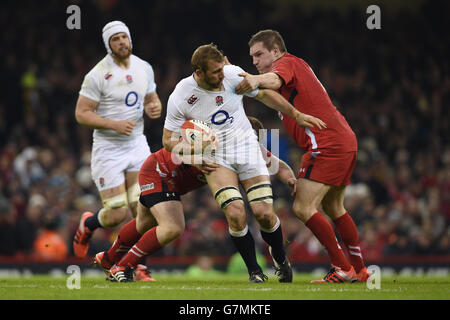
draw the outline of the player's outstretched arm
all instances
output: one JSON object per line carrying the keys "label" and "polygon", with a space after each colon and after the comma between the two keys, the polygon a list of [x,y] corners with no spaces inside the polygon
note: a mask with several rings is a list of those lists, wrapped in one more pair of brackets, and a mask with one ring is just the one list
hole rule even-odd
{"label": "player's outstretched arm", "polygon": [[82,95],[79,95],[75,111],[75,117],[78,123],[85,126],[95,129],[110,129],[115,130],[118,134],[130,135],[135,125],[134,121],[127,120],[117,121],[101,117],[94,112],[98,106],[99,103],[86,97]]}
{"label": "player's outstretched arm", "polygon": [[313,128],[315,127],[319,129],[326,128],[326,124],[318,118],[302,113],[295,108],[281,95],[277,92],[273,90],[267,89],[260,89],[258,93],[255,98],[267,106],[273,109],[281,112],[295,119],[300,126],[309,128]]}
{"label": "player's outstretched arm", "polygon": [[268,89],[277,90],[281,87],[283,83],[279,76],[272,72],[267,73],[258,75],[254,75],[244,72],[238,75],[244,78],[241,83],[236,86],[235,91],[238,94],[245,94],[250,92],[258,88],[264,88]]}

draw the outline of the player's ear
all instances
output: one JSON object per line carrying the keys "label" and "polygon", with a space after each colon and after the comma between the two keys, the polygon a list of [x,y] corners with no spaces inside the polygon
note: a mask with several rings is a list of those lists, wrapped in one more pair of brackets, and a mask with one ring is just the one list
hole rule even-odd
{"label": "player's ear", "polygon": [[202,69],[197,69],[193,72],[195,73],[197,77],[201,78],[203,74],[204,73],[200,70]]}
{"label": "player's ear", "polygon": [[278,57],[280,54],[281,53],[279,47],[275,44],[272,49],[272,52],[275,57]]}

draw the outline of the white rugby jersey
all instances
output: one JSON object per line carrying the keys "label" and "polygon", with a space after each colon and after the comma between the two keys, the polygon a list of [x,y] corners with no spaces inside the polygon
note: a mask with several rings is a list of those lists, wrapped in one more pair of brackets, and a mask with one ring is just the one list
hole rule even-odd
{"label": "white rugby jersey", "polygon": [[82,84],[79,94],[100,103],[95,111],[100,117],[116,120],[131,120],[137,123],[130,136],[119,134],[111,129],[94,129],[93,138],[94,143],[111,142],[130,141],[143,134],[144,124],[143,118],[144,106],[144,97],[148,94],[156,91],[156,85],[154,79],[154,73],[150,64],[134,55],[130,55],[130,65],[127,71],[121,68],[114,62],[112,57],[108,54],[86,75]]}
{"label": "white rugby jersey", "polygon": [[[215,131],[219,139],[219,147],[216,154],[225,153],[239,153],[250,152],[243,146],[251,140],[252,144],[257,141],[256,136],[246,115],[243,104],[243,95],[239,95],[235,93],[235,87],[244,79],[237,75],[245,71],[241,68],[234,65],[224,65],[223,91],[210,91],[200,88],[192,75],[180,81],[169,98],[167,106],[167,112],[164,127],[170,131],[179,132],[182,125],[186,120],[193,119],[201,120],[209,124]],[[257,89],[245,95],[252,97],[257,96],[258,90]]]}

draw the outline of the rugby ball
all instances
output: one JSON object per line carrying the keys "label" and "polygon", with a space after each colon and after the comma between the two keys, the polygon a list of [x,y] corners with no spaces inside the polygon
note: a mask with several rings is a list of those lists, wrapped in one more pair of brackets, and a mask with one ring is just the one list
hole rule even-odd
{"label": "rugby ball", "polygon": [[192,119],[185,121],[181,128],[181,133],[183,140],[193,145],[195,142],[201,142],[204,137],[210,136],[213,132],[212,128],[205,122],[201,120]]}

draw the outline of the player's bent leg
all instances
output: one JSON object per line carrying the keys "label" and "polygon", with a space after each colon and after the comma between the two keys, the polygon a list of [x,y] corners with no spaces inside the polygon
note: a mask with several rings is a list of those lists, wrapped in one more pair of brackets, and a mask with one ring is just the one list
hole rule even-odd
{"label": "player's bent leg", "polygon": [[330,190],[331,186],[318,182],[310,180],[301,177],[297,182],[297,190],[293,208],[295,214],[308,228],[325,248],[331,261],[333,268],[341,270],[344,272],[349,272],[354,269],[347,259],[338,242],[335,233],[331,224],[318,210],[320,204],[326,193]]}
{"label": "player's bent leg", "polygon": [[243,199],[239,189],[237,174],[233,171],[220,165],[217,169],[206,176],[209,187],[215,199],[219,206],[225,214],[229,225],[230,230],[237,232],[243,230],[246,225],[246,214]]}
{"label": "player's bent leg", "polygon": [[[157,203],[150,208],[150,212],[156,221],[156,225],[145,232],[139,240],[132,247],[124,257],[111,269],[110,273],[117,281],[131,281],[129,277],[125,280],[123,277],[128,269],[133,270],[134,281],[154,281],[146,267],[138,262],[152,254],[180,236],[184,230],[185,225],[184,220],[184,216],[181,201],[177,200],[171,200]],[[142,210],[138,211],[138,219],[142,217]],[[141,269],[139,273],[135,271]]]}
{"label": "player's bent leg", "polygon": [[[120,273],[126,272],[117,267],[111,272],[112,267],[116,265],[130,250],[139,240],[146,231],[157,225],[157,221],[153,216],[148,208],[139,202],[137,209],[137,217],[126,224],[121,228],[118,235],[110,249],[106,253],[101,252],[96,255],[95,263],[100,266],[101,266],[104,271],[107,270],[107,279],[113,281],[119,281],[115,278],[119,278]],[[133,277],[138,281],[150,281],[154,280],[149,274],[146,268],[146,266],[138,264],[133,271],[127,273],[126,281],[131,281]],[[119,272],[115,277],[112,275]]]}
{"label": "player's bent leg", "polygon": [[107,269],[109,275],[109,269],[115,264],[120,261],[123,257],[140,238],[146,231],[157,225],[156,221],[149,209],[140,203],[138,203],[137,217],[122,226],[114,242],[109,250],[103,253],[103,252],[98,253],[95,258],[95,263],[103,268],[104,270]]}
{"label": "player's bent leg", "polygon": [[[228,224],[230,231],[239,232],[244,229],[247,225],[245,210],[244,204],[241,196],[240,199],[235,200],[222,209],[225,214]],[[234,189],[235,196],[237,199],[237,189]]]}
{"label": "player's bent leg", "polygon": [[343,243],[346,247],[349,254],[349,259],[357,274],[358,281],[365,282],[370,276],[365,266],[359,242],[359,237],[357,228],[353,220],[347,211],[344,206],[345,186],[332,186],[322,201],[322,206],[325,212],[332,220],[335,226],[337,232],[340,236]]}
{"label": "player's bent leg", "polygon": [[103,227],[107,228],[111,228],[116,226],[123,222],[126,218],[129,210],[128,205],[128,199],[125,187],[125,182],[117,187],[101,191],[100,195],[102,199],[103,206],[103,210],[99,214],[98,220]]}
{"label": "player's bent leg", "polygon": [[270,181],[268,176],[258,176],[241,181],[242,185],[246,190],[248,200],[253,213],[260,226],[260,232],[263,239],[269,246],[269,251],[273,260],[275,268],[275,272],[280,282],[292,282],[292,269],[289,261],[286,256],[281,225],[279,218],[276,215],[273,208],[273,196]]}
{"label": "player's bent leg", "polygon": [[247,198],[255,218],[263,229],[272,229],[275,225],[278,222],[273,209],[273,195],[271,186],[270,181],[268,176],[259,176],[240,181],[247,194]]}
{"label": "player's bent leg", "polygon": [[256,250],[254,238],[248,228],[246,220],[246,213],[242,196],[239,190],[238,177],[235,172],[220,165],[217,169],[206,176],[209,187],[219,206],[225,214],[229,227],[229,233],[234,244],[244,261],[248,270],[249,276],[249,282],[265,282],[267,279],[257,261],[256,256]]}
{"label": "player's bent leg", "polygon": [[328,192],[326,193],[321,202],[324,212],[333,220],[337,219],[346,213],[346,210],[344,206],[344,202],[345,192],[346,186],[331,186]]}

